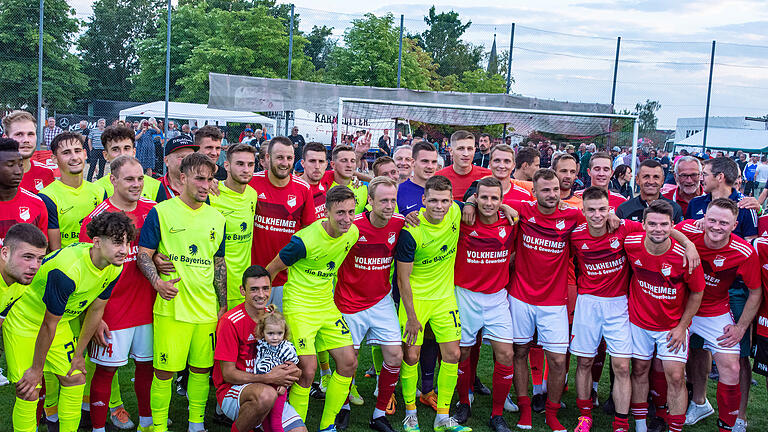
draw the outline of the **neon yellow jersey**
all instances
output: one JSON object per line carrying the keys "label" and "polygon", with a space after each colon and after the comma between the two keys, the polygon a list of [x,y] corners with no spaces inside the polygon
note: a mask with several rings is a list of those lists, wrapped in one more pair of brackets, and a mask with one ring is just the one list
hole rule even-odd
{"label": "neon yellow jersey", "polygon": [[53,252],[46,256],[40,269],[26,291],[11,309],[3,325],[15,334],[22,336],[36,336],[39,332],[46,311],[62,317],[57,326],[70,326],[70,322],[78,318],[96,298],[107,300],[122,271],[122,266],[109,265],[101,270],[94,266],[89,252],[94,245],[88,243],[76,243]]}
{"label": "neon yellow jersey", "polygon": [[11,308],[27,289],[27,286],[15,282],[9,285],[5,281],[0,275],[0,319],[6,318]]}
{"label": "neon yellow jersey", "polygon": [[359,235],[358,227],[353,224],[347,232],[336,238],[331,237],[323,226],[323,222],[328,219],[321,219],[304,228],[292,236],[290,243],[279,252],[279,256],[285,264],[289,266],[284,291],[283,305],[285,310],[299,310],[309,312],[323,311],[336,308],[333,298],[333,284],[339,268],[352,246],[357,242]]}
{"label": "neon yellow jersey", "polygon": [[413,268],[410,278],[411,287],[414,299],[438,300],[454,296],[454,270],[461,217],[461,211],[458,204],[453,203],[442,221],[437,224],[430,224],[424,216],[426,209],[422,208],[419,212],[419,225],[415,227],[404,227],[401,232],[396,250],[396,260],[403,262],[413,262]]}
{"label": "neon yellow jersey", "polygon": [[[366,184],[361,184],[357,187],[354,186],[354,180],[346,186],[352,190],[355,196],[355,214],[359,214],[365,211],[368,200],[368,188]],[[329,189],[336,186],[340,185],[334,181]]]}
{"label": "neon yellow jersey", "polygon": [[141,230],[139,246],[154,250],[169,257],[176,271],[168,276],[160,275],[163,280],[182,278],[175,286],[180,291],[171,301],[165,300],[157,296],[153,310],[155,314],[174,318],[179,321],[199,324],[217,322],[218,302],[214,284],[214,256],[224,257],[225,244],[224,240],[225,228],[225,217],[218,211],[206,203],[197,209],[190,208],[178,196],[158,204],[150,210]]}
{"label": "neon yellow jersey", "polygon": [[[152,177],[144,174],[144,182],[141,195],[149,200],[156,201],[157,196],[160,186],[160,182]],[[105,191],[107,197],[111,197],[114,193],[114,187],[110,180],[109,175],[105,175],[94,182],[94,183],[102,187]]]}
{"label": "neon yellow jersey", "polygon": [[227,270],[227,298],[229,305],[238,298],[240,304],[245,300],[240,291],[241,279],[244,272],[251,264],[251,255],[253,236],[255,212],[258,194],[255,189],[246,185],[244,193],[237,192],[227,187],[223,182],[219,182],[220,195],[216,196],[210,193],[209,198],[212,207],[216,209],[224,216],[226,223],[225,248],[227,252],[225,259]]}
{"label": "neon yellow jersey", "polygon": [[60,229],[62,247],[78,242],[81,225],[81,221],[91,213],[104,199],[105,191],[101,186],[84,180],[79,188],[73,188],[58,180],[50,184],[40,191],[38,195],[45,203],[48,213],[48,229]]}

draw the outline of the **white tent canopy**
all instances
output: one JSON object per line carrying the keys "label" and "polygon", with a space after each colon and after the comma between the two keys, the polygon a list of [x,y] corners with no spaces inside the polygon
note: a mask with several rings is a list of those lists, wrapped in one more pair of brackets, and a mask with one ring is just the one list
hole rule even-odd
{"label": "white tent canopy", "polygon": [[[734,151],[741,150],[749,153],[768,152],[768,130],[725,128],[708,128],[706,145],[708,149],[728,151]],[[703,131],[700,131],[676,143],[675,147],[696,151],[701,149],[703,138]]]}
{"label": "white tent canopy", "polygon": [[[169,102],[168,107],[168,117],[174,119],[195,120],[199,126],[210,124],[220,125],[228,122],[249,123],[260,124],[266,127],[268,126],[271,134],[275,134],[276,120],[248,111],[237,111],[209,108],[205,104],[200,104],[180,102]],[[122,120],[128,117],[141,117],[145,118],[152,117],[159,119],[165,116],[165,101],[157,101],[125,109],[120,111],[119,115]]]}

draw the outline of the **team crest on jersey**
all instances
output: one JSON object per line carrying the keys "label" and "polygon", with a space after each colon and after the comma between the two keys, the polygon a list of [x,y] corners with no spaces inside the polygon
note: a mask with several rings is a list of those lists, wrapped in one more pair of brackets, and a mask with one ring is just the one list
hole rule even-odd
{"label": "team crest on jersey", "polygon": [[672,267],[670,264],[666,263],[661,266],[661,271],[662,275],[666,276],[666,277],[670,276]]}
{"label": "team crest on jersey", "polygon": [[555,225],[555,227],[559,230],[563,230],[565,227],[565,221],[561,219],[562,220],[557,221],[557,222]]}
{"label": "team crest on jersey", "polygon": [[390,232],[388,235],[388,237],[387,242],[390,244],[394,244],[396,240],[396,233],[394,232]]}
{"label": "team crest on jersey", "polygon": [[20,219],[26,222],[26,221],[30,219],[30,212],[28,207],[19,207],[19,215]]}
{"label": "team crest on jersey", "polygon": [[190,255],[196,255],[198,251],[198,249],[197,245],[193,244],[192,243],[189,247],[189,251]]}
{"label": "team crest on jersey", "polygon": [[499,227],[499,235],[502,239],[506,236],[507,232],[505,227]]}
{"label": "team crest on jersey", "polygon": [[242,222],[240,225],[241,232],[245,232],[248,226],[246,222]]}
{"label": "team crest on jersey", "polygon": [[335,269],[335,265],[336,266],[334,261],[329,261],[327,264],[327,270],[329,271],[333,271]]}
{"label": "team crest on jersey", "polygon": [[717,267],[722,267],[724,264],[726,258],[720,255],[717,255],[713,261],[713,264]]}
{"label": "team crest on jersey", "polygon": [[288,195],[287,201],[286,202],[289,207],[293,207],[296,206],[297,201],[295,195]]}
{"label": "team crest on jersey", "polygon": [[87,305],[88,301],[87,300],[83,300],[79,302],[78,307],[81,308],[85,307]]}
{"label": "team crest on jersey", "polygon": [[298,344],[299,348],[303,349],[306,348],[306,343],[304,338],[299,338],[298,340]]}
{"label": "team crest on jersey", "polygon": [[161,364],[166,364],[168,360],[168,354],[166,353],[160,353],[159,358]]}
{"label": "team crest on jersey", "polygon": [[447,245],[443,245],[440,249],[440,251],[444,253],[447,252],[448,248]]}
{"label": "team crest on jersey", "polygon": [[44,185],[41,179],[35,179],[34,184],[36,190],[41,191],[44,187]]}
{"label": "team crest on jersey", "polygon": [[619,240],[615,237],[614,237],[610,239],[610,246],[614,249],[615,249],[619,248],[620,244]]}

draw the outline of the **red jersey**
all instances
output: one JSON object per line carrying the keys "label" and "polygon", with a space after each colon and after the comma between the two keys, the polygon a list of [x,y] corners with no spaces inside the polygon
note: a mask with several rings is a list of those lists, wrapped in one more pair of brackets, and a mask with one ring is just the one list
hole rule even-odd
{"label": "red jersey", "polygon": [[683,266],[685,249],[671,238],[671,247],[664,254],[657,256],[649,254],[644,245],[645,233],[629,234],[625,240],[625,250],[634,274],[630,284],[629,313],[630,322],[648,331],[668,331],[678,325],[685,308],[689,292],[702,292],[705,288],[703,271],[700,265],[690,275],[687,266]]}
{"label": "red jersey", "polygon": [[764,237],[768,236],[768,214],[761,216],[758,219],[758,235]]}
{"label": "red jersey", "polygon": [[[673,186],[667,190],[662,192],[662,196],[671,200],[677,203],[681,207],[683,216],[686,214],[687,207],[690,200],[686,200],[679,195],[678,190],[678,186]],[[700,186],[697,195],[702,195],[704,194],[702,186]]]}
{"label": "red jersey", "polygon": [[555,306],[567,304],[567,279],[561,276],[567,273],[570,260],[569,242],[572,231],[585,220],[581,211],[574,207],[557,208],[552,214],[545,215],[539,211],[535,201],[513,202],[512,206],[520,215],[516,245],[516,254],[515,271],[509,291],[510,295],[528,304],[540,306]]}
{"label": "red jersey", "polygon": [[454,200],[462,201],[465,193],[467,191],[474,181],[492,175],[492,170],[478,166],[472,165],[470,172],[465,175],[460,175],[455,171],[453,166],[449,166],[436,172],[435,175],[441,175],[446,177],[452,182],[452,192]]}
{"label": "red jersey", "polygon": [[246,312],[244,304],[240,304],[223,315],[220,319],[217,326],[214,356],[213,381],[216,388],[216,397],[220,405],[233,384],[224,381],[220,365],[220,361],[234,362],[236,369],[254,374],[255,359],[258,340],[256,336],[257,324]]}
{"label": "red jersey", "polygon": [[514,245],[514,231],[508,221],[503,215],[499,215],[499,220],[491,224],[482,224],[477,217],[473,225],[461,224],[455,266],[454,281],[455,285],[472,291],[487,294],[493,294],[503,289],[508,285],[510,270],[510,260]]}
{"label": "red jersey", "polygon": [[526,189],[516,184],[512,183],[510,189],[503,195],[502,203],[509,205],[513,201],[534,201],[535,199],[532,193]]}
{"label": "red jersey", "polygon": [[358,227],[359,235],[358,241],[352,247],[338,271],[338,278],[334,290],[334,300],[336,305],[341,312],[347,314],[355,313],[368,309],[383,299],[391,290],[391,272],[398,236],[405,223],[404,216],[395,213],[384,228],[377,228],[372,225],[369,219],[369,212],[364,212],[355,216],[354,224]]}
{"label": "red jersey", "polygon": [[316,184],[309,184],[311,194],[313,198],[314,208],[316,220],[319,219],[325,218],[326,193],[327,189],[321,182]]}
{"label": "red jersey", "polygon": [[[625,197],[619,194],[612,191],[608,191],[609,206],[610,212],[615,212],[616,208],[620,205],[627,200]],[[583,194],[584,190],[580,190],[576,192],[575,191],[575,195],[583,199]]]}
{"label": "red jersey", "polygon": [[705,289],[701,305],[696,315],[703,317],[719,316],[730,312],[729,299],[729,289],[739,275],[742,279],[749,289],[760,289],[759,260],[755,251],[749,243],[732,233],[731,240],[722,248],[714,250],[707,247],[704,241],[705,233],[697,228],[694,220],[687,220],[677,224],[676,229],[686,235],[695,245],[700,256],[705,278]]}
{"label": "red jersey", "polygon": [[[137,203],[137,207],[133,211],[126,213],[135,225],[136,229],[136,238],[131,242],[129,252],[123,264],[123,270],[104,309],[103,320],[108,325],[110,330],[118,330],[153,323],[153,307],[157,293],[138,267],[137,262],[139,234],[148,213],[157,204],[153,201],[141,197]],[[111,204],[111,198],[108,198],[96,207],[82,222],[79,237],[79,242],[92,242],[86,231],[87,224],[96,216],[105,212],[119,212],[123,211]]]}
{"label": "red jersey", "polygon": [[587,223],[581,224],[572,232],[570,245],[572,252],[577,259],[580,272],[578,278],[578,295],[585,294],[601,297],[609,298],[627,295],[630,273],[624,248],[624,240],[628,234],[644,231],[641,223],[622,219],[620,227],[612,233],[607,232],[599,237],[593,237],[590,233]]}
{"label": "red jersey", "polygon": [[5,237],[9,229],[14,225],[18,223],[29,223],[38,227],[47,238],[48,220],[48,216],[47,209],[43,201],[34,193],[19,187],[16,194],[10,201],[0,201],[0,246],[2,246]]}
{"label": "red jersey", "polygon": [[758,255],[761,268],[760,272],[763,291],[763,295],[760,308],[757,315],[757,320],[756,330],[757,334],[764,337],[768,337],[768,238],[764,237],[755,238],[754,245]]}
{"label": "red jersey", "polygon": [[[292,235],[303,227],[309,225],[316,220],[314,203],[311,194],[309,185],[297,176],[291,174],[291,179],[287,185],[283,187],[274,186],[270,181],[266,170],[254,174],[249,184],[258,192],[252,248],[252,263],[266,267],[275,257],[283,247],[289,243]],[[272,286],[283,286],[287,279],[287,274],[284,270],[276,276]]]}
{"label": "red jersey", "polygon": [[23,174],[23,177],[20,186],[23,189],[36,194],[55,180],[54,171],[38,161],[31,160],[31,165],[30,170]]}

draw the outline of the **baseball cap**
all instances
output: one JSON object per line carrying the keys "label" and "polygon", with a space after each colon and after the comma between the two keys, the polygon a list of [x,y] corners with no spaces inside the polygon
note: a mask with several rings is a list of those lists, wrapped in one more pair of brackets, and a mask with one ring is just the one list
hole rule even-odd
{"label": "baseball cap", "polygon": [[249,128],[247,128],[246,127],[245,132],[253,132],[253,129]]}
{"label": "baseball cap", "polygon": [[190,148],[194,150],[194,151],[198,151],[199,148],[189,136],[185,135],[179,135],[179,136],[172,138],[166,142],[164,154],[166,156],[181,148]]}
{"label": "baseball cap", "polygon": [[710,158],[707,154],[703,152],[699,152],[694,155],[696,158],[704,160],[708,160]]}
{"label": "baseball cap", "polygon": [[614,146],[612,149],[612,151],[620,152],[621,150],[621,148],[617,146]]}

